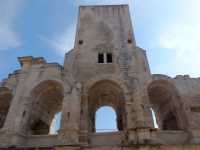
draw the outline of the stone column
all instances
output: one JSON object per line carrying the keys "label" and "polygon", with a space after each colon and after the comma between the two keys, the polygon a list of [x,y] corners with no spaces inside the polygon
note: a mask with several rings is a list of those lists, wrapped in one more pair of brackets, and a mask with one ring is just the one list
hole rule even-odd
{"label": "stone column", "polygon": [[60,125],[58,132],[58,138],[57,145],[62,145],[62,144],[64,145],[65,144],[63,140],[65,135],[65,130],[67,130],[67,126],[69,122],[70,104],[71,95],[68,93],[64,93],[63,96],[64,94],[62,106],[62,111]]}
{"label": "stone column", "polygon": [[13,132],[17,132],[26,133],[24,134],[28,133],[27,129],[24,128],[24,126],[23,122],[25,122],[30,118],[27,118],[27,113],[25,109],[26,106],[29,99],[29,97],[20,97],[18,107],[18,112],[15,113],[17,114],[15,120],[15,125],[13,129]]}
{"label": "stone column", "polygon": [[79,137],[79,141],[82,146],[88,146],[88,95],[82,95],[81,105],[80,116],[80,127],[79,134],[80,132]]}
{"label": "stone column", "polygon": [[60,128],[61,129],[57,132],[59,133],[57,145],[75,145],[79,144],[79,137],[78,133],[79,129],[80,111],[81,87],[82,89],[82,87],[80,83],[78,83],[73,86],[71,94],[65,94],[64,96],[62,112]]}
{"label": "stone column", "polygon": [[67,128],[67,125],[69,122],[70,106],[70,102],[71,96],[69,93],[65,94],[67,93],[63,94],[64,95],[63,99],[62,108],[62,113],[61,117],[60,126],[59,130],[63,130]]}
{"label": "stone column", "polygon": [[143,113],[142,104],[140,93],[141,92],[139,87],[138,80],[136,79],[134,79],[132,83],[133,89],[133,107],[134,111],[136,114],[136,127],[142,127],[146,124],[144,124],[145,121]]}
{"label": "stone column", "polygon": [[20,110],[20,109],[19,105],[21,97],[23,92],[27,77],[27,72],[25,72],[21,71],[21,72],[18,77],[19,77],[19,79],[16,90],[13,96],[8,113],[3,127],[2,130],[9,131],[16,132],[18,131],[20,127],[19,127],[21,119],[20,120],[21,115],[20,117],[18,113]]}
{"label": "stone column", "polygon": [[68,128],[73,129],[74,129],[78,130],[79,128],[80,113],[80,109],[81,95],[81,89],[82,87],[80,83],[77,83],[72,89],[71,95],[70,108],[69,121]]}
{"label": "stone column", "polygon": [[145,121],[143,111],[142,105],[142,101],[140,93],[141,92],[140,89],[139,85],[138,80],[137,78],[134,78],[132,82],[133,90],[133,100],[132,107],[133,111],[135,114],[135,119],[132,120],[135,121],[135,127],[131,129],[129,127],[129,144],[132,140],[134,143],[135,144],[149,144],[150,140],[150,128],[145,126]]}

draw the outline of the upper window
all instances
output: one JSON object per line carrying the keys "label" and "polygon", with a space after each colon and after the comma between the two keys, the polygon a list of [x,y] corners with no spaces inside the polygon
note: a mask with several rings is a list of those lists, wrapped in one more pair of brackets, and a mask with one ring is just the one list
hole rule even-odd
{"label": "upper window", "polygon": [[83,44],[83,40],[79,40],[79,45]]}
{"label": "upper window", "polygon": [[111,53],[107,53],[107,63],[112,63],[112,54]]}
{"label": "upper window", "polygon": [[127,40],[128,43],[132,43],[132,40],[130,39]]}
{"label": "upper window", "polygon": [[113,59],[112,58],[112,53],[99,53],[98,56],[98,63],[112,63]]}
{"label": "upper window", "polygon": [[98,54],[98,63],[104,63],[104,54]]}

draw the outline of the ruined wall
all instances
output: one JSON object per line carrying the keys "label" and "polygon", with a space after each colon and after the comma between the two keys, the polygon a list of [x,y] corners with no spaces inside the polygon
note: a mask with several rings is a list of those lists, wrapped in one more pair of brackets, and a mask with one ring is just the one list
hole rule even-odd
{"label": "ruined wall", "polygon": [[[79,8],[79,12],[75,43],[75,48],[66,54],[65,59],[64,67],[66,71],[66,76],[72,80],[83,83],[83,90],[88,82],[102,76],[107,75],[114,75],[114,78],[118,79],[127,87],[129,91],[122,94],[125,111],[128,115],[128,128],[133,128],[137,126],[137,122],[144,122],[139,126],[148,126],[153,128],[153,121],[148,100],[147,88],[148,84],[152,79],[145,51],[137,46],[136,45],[131,22],[128,5],[118,5],[112,6],[88,6]],[[94,124],[91,118],[86,117],[92,113],[90,109],[91,105],[91,101],[96,101],[102,95],[111,96],[104,89],[102,93],[92,100],[90,93],[84,93],[82,101],[81,109],[84,113],[81,113],[81,128],[85,131],[88,127],[87,120],[91,120],[88,124]],[[112,54],[112,63],[106,63],[106,54]],[[98,54],[103,54],[104,59],[104,63],[98,63]],[[112,105],[111,101],[107,106]],[[139,115],[141,119],[137,119]],[[109,82],[109,79],[104,82]],[[126,120],[126,117],[122,117]],[[104,106],[102,105],[98,107]]]}
{"label": "ruined wall", "polygon": [[[158,126],[159,124],[161,129],[162,129],[161,125],[164,120],[168,117],[170,117],[166,115],[170,113],[175,117],[177,124],[179,130],[182,130],[189,131],[189,135],[190,139],[194,139],[190,141],[193,142],[197,142],[199,137],[200,137],[199,132],[199,126],[200,128],[199,119],[199,107],[200,103],[199,94],[200,86],[200,82],[199,78],[191,78],[187,75],[184,76],[178,75],[174,78],[169,77],[162,75],[153,75],[153,79],[154,81],[150,84],[149,89],[149,94],[150,102],[152,103],[153,98],[157,97],[162,96],[158,99],[167,99],[166,103],[159,103],[162,101],[155,101],[157,102],[152,105],[152,109],[154,104],[157,105],[161,104],[160,108],[164,108],[163,109],[159,109],[159,112],[155,112],[157,118]],[[172,125],[173,123],[168,118],[169,123]],[[161,119],[161,123],[159,123],[159,118]],[[154,89],[153,87],[154,84]]]}
{"label": "ruined wall", "polygon": [[[72,147],[64,147],[67,145],[80,145],[87,149],[86,147],[102,147],[96,149],[111,149],[103,146],[120,146],[121,149],[161,149],[197,149],[200,147],[188,145],[190,144],[200,144],[200,78],[194,79],[187,76],[177,76],[174,78],[162,75],[151,75],[145,50],[136,46],[128,6],[126,5],[109,6],[84,6],[79,8],[78,22],[74,49],[65,54],[64,68],[57,63],[48,63],[41,57],[35,59],[31,56],[17,58],[23,68],[15,71],[0,83],[0,147],[8,148],[11,144],[21,148],[40,147],[54,147],[57,149],[76,149],[76,146]],[[95,133],[95,115],[97,110],[104,106],[110,106],[116,111],[118,132],[102,133]],[[57,113],[62,111],[62,115],[58,135],[48,135],[54,133],[54,129]],[[159,128],[158,130],[154,128],[152,114],[150,107],[154,110]],[[165,146],[167,145],[177,145],[175,146]]]}

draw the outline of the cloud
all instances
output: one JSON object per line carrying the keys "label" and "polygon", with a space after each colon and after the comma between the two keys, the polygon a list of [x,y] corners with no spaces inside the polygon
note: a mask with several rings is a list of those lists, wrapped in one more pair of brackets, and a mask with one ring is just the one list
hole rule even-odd
{"label": "cloud", "polygon": [[65,53],[74,48],[75,35],[76,27],[76,23],[74,23],[68,28],[67,28],[65,32],[60,36],[55,36],[50,39],[45,38],[41,36],[40,35],[40,39],[41,39],[46,42],[52,46],[52,50],[54,51],[61,56],[64,56]]}
{"label": "cloud", "polygon": [[[174,19],[170,21],[168,26],[164,31],[159,37],[158,39],[158,43],[159,47],[174,51],[174,55],[173,57],[170,61],[165,63],[166,64],[162,67],[168,68],[168,71],[172,74],[189,74],[194,77],[199,77],[200,75],[200,70],[198,69],[200,65],[200,41],[199,43],[200,35],[200,19],[195,15],[200,14],[200,3],[199,1],[195,1],[192,3],[183,3],[181,7],[177,10],[178,14],[178,16],[173,18]],[[184,11],[186,8],[191,11]]]}
{"label": "cloud", "polygon": [[9,49],[13,47],[18,47],[20,44],[20,40],[18,36],[16,34],[14,30],[14,26],[13,24],[20,9],[21,4],[22,2],[22,0],[1,0],[0,3],[0,38],[0,50],[4,50]]}

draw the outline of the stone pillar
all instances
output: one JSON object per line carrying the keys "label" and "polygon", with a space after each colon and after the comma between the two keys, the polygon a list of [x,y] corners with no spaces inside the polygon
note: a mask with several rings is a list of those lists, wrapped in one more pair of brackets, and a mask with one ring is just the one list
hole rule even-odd
{"label": "stone pillar", "polygon": [[80,116],[80,127],[79,134],[80,132],[79,137],[79,143],[83,146],[88,146],[88,95],[82,95],[81,105]]}
{"label": "stone pillar", "polygon": [[21,72],[18,77],[19,77],[19,79],[16,90],[13,96],[13,98],[11,102],[9,110],[5,121],[4,125],[2,129],[2,131],[4,130],[10,132],[8,131],[16,132],[18,131],[20,127],[19,126],[20,123],[19,122],[21,121],[20,117],[18,113],[20,110],[19,104],[20,102],[21,97],[23,92],[27,77],[27,72],[25,72],[21,71]]}
{"label": "stone pillar", "polygon": [[138,81],[137,79],[133,79],[132,85],[133,87],[133,107],[134,111],[136,114],[136,127],[143,127],[145,125],[145,121],[143,113],[142,104],[140,93],[141,92],[139,86]]}
{"label": "stone pillar", "polygon": [[73,129],[74,129],[78,130],[79,128],[80,113],[80,109],[81,95],[81,89],[82,87],[80,83],[78,83],[72,88],[71,97],[70,106],[70,110],[69,119],[68,128]]}
{"label": "stone pillar", "polygon": [[137,143],[137,132],[136,134],[135,130],[128,130],[128,145],[131,146],[132,146]]}
{"label": "stone pillar", "polygon": [[150,144],[151,140],[150,142],[150,128],[138,128],[136,129],[137,135],[137,144]]}
{"label": "stone pillar", "polygon": [[18,112],[15,114],[17,114],[15,119],[16,121],[15,120],[15,125],[13,129],[13,132],[19,132],[26,133],[28,132],[23,132],[28,129],[24,129],[23,125],[25,125],[22,123],[27,121],[27,117],[24,117],[27,115],[25,109],[26,106],[29,99],[29,97],[21,97],[19,100],[18,108]]}
{"label": "stone pillar", "polygon": [[59,133],[58,137],[58,141],[56,145],[78,145],[79,143],[79,134],[78,136],[79,126],[80,115],[81,89],[82,87],[80,83],[78,83],[73,86],[71,94],[64,94],[64,96],[62,112],[60,128],[61,129],[57,132]]}
{"label": "stone pillar", "polygon": [[133,121],[135,125],[133,128],[129,128],[128,130],[129,136],[129,143],[140,144],[149,144],[150,142],[150,128],[145,126],[145,121],[143,112],[142,103],[140,92],[141,92],[139,87],[138,80],[137,78],[134,78],[132,82],[133,90],[133,95],[132,112],[135,113],[135,119],[133,119]]}

